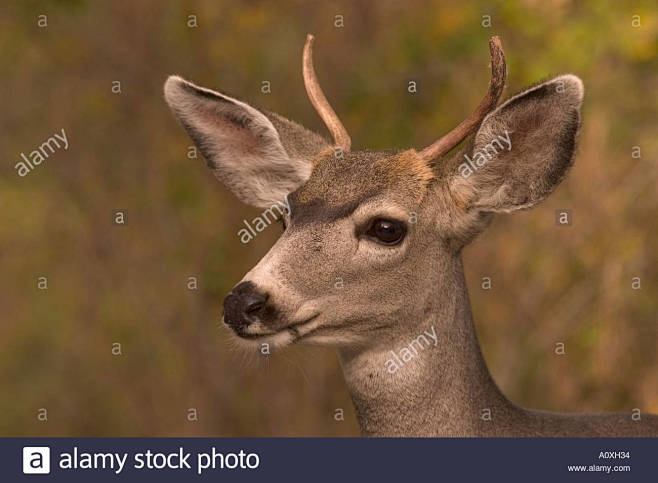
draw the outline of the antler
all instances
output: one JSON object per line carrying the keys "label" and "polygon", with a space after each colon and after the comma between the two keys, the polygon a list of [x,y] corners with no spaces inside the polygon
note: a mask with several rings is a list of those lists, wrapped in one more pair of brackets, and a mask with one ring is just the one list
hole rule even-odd
{"label": "antler", "polygon": [[446,153],[452,149],[477,128],[488,113],[495,108],[505,85],[506,75],[506,63],[500,40],[496,35],[490,39],[489,44],[491,60],[492,75],[487,93],[477,108],[470,117],[461,122],[458,126],[431,145],[422,150],[419,154],[425,161],[432,161]]}
{"label": "antler", "polygon": [[305,87],[310,100],[316,110],[333,136],[336,145],[344,151],[349,151],[351,146],[351,139],[345,128],[327,100],[320,86],[314,70],[312,56],[312,47],[314,39],[314,35],[308,34],[303,52],[303,75]]}

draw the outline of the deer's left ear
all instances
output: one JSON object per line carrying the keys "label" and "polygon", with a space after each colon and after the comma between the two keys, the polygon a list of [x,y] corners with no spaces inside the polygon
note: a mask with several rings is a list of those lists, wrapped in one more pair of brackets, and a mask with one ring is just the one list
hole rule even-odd
{"label": "deer's left ear", "polygon": [[573,162],[577,134],[580,123],[580,110],[584,91],[582,81],[574,75],[563,75],[531,88],[513,97],[485,117],[470,147],[458,156],[449,179],[450,192],[459,205],[468,211],[474,209],[483,212],[507,212],[530,207],[546,198],[560,182]]}
{"label": "deer's left ear", "polygon": [[165,98],[173,112],[205,158],[216,177],[221,181],[242,201],[253,206],[265,208],[283,200],[287,194],[298,188],[309,178],[312,167],[312,161],[316,154],[329,145],[320,136],[276,114],[258,110],[248,104],[215,91],[197,86],[177,76],[170,76],[164,85]]}

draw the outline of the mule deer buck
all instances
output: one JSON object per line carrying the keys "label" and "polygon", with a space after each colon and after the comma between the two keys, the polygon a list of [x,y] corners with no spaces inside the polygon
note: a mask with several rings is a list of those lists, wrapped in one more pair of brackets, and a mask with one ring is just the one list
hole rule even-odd
{"label": "mule deer buck", "polygon": [[[164,90],[167,103],[206,159],[213,172],[242,202],[265,209],[285,199],[290,210],[283,214],[284,232],[273,247],[224,300],[224,323],[254,348],[265,342],[280,347],[299,342],[336,346],[363,435],[379,436],[658,436],[658,416],[623,414],[570,415],[522,409],[508,400],[496,386],[487,368],[476,337],[461,260],[461,249],[483,231],[494,215],[529,208],[547,198],[572,166],[584,89],[579,77],[565,74],[526,89],[497,107],[506,79],[506,63],[498,37],[490,40],[492,75],[486,95],[472,115],[446,135],[424,149],[395,152],[350,151],[351,139],[321,90],[312,63],[313,36],[309,35],[303,52],[303,77],[309,98],[335,140],[333,144],[288,119],[209,89],[199,87],[177,76],[168,77]],[[452,157],[447,154],[472,133],[472,139]],[[401,358],[393,352],[408,346]]]}

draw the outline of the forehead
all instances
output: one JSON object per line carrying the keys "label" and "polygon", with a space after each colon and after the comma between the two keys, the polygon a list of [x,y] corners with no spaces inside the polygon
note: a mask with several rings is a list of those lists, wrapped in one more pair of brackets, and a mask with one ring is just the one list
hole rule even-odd
{"label": "forehead", "polygon": [[289,196],[290,207],[294,218],[316,217],[322,212],[324,218],[339,218],[348,215],[364,201],[377,197],[385,197],[405,206],[415,206],[421,202],[433,177],[432,169],[424,163],[415,151],[411,150],[399,153],[377,152],[364,151],[343,153],[340,157],[331,152],[320,157],[316,160],[309,180]]}

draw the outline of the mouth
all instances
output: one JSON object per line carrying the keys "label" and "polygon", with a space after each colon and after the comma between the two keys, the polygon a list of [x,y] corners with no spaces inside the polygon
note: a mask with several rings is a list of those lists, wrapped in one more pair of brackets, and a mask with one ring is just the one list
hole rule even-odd
{"label": "mouth", "polygon": [[313,321],[318,318],[320,314],[318,313],[306,319],[282,328],[280,330],[268,332],[248,332],[244,329],[240,330],[231,327],[232,330],[239,338],[252,341],[267,340],[287,334],[290,339],[288,343],[293,343],[310,334],[318,328],[314,327],[307,331],[304,331],[305,328],[311,325]]}

